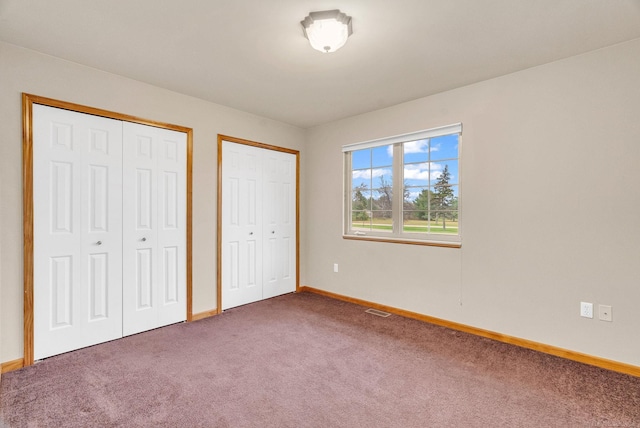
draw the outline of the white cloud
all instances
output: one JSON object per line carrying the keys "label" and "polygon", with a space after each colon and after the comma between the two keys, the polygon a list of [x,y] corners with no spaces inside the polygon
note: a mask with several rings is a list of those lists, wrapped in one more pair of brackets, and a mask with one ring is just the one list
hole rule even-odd
{"label": "white cloud", "polygon": [[[409,164],[404,166],[404,178],[407,179],[421,180],[425,180],[429,179],[429,162],[414,164]],[[444,168],[444,164],[440,163],[431,163],[431,171],[430,178],[432,183],[438,179],[441,175]],[[450,182],[455,182],[455,176],[451,173]]]}
{"label": "white cloud", "polygon": [[356,170],[352,172],[354,180],[359,178],[366,179],[376,178],[385,175],[391,175],[391,170],[387,169],[367,169],[365,170]]}
{"label": "white cloud", "polygon": [[[404,170],[404,179],[412,179],[425,180],[429,179],[429,163],[425,161],[425,163],[405,165]],[[432,163],[431,166],[431,180],[437,179],[440,175],[443,168],[442,164]]]}
{"label": "white cloud", "polygon": [[428,140],[419,140],[415,141],[404,143],[404,154],[417,153],[427,153],[429,148],[428,145]]}
{"label": "white cloud", "polygon": [[[419,140],[407,142],[403,144],[405,154],[418,153],[426,153],[429,151],[429,147],[428,140]],[[391,145],[387,147],[387,154],[392,157],[393,154],[393,146]],[[430,151],[437,151],[437,147],[431,147]]]}
{"label": "white cloud", "polygon": [[404,170],[404,179],[416,179],[427,180],[429,176],[428,163],[417,164],[405,165]]}

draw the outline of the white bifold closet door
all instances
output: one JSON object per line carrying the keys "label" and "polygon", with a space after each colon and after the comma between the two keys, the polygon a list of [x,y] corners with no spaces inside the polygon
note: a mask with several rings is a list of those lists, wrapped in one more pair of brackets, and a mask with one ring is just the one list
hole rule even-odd
{"label": "white bifold closet door", "polygon": [[122,337],[122,197],[111,189],[122,189],[122,122],[34,104],[33,108],[34,264],[34,358],[38,359]]}
{"label": "white bifold closet door", "polygon": [[123,335],[129,335],[186,320],[186,137],[184,133],[132,123],[124,122],[123,203]]}
{"label": "white bifold closet door", "polygon": [[34,302],[34,359],[40,359],[186,319],[186,134],[35,104],[33,110]]}
{"label": "white bifold closet door", "polygon": [[226,141],[222,141],[222,310],[295,291],[296,279],[296,157],[292,154]]}

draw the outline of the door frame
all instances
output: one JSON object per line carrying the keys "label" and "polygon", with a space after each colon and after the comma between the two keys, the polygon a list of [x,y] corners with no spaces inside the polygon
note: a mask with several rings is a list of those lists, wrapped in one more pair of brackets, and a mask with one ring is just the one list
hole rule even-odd
{"label": "door frame", "polygon": [[191,128],[145,119],[134,116],[82,105],[39,96],[26,93],[22,93],[23,151],[23,161],[22,165],[23,175],[23,243],[24,312],[23,326],[24,348],[23,365],[28,366],[34,364],[34,286],[33,221],[34,217],[33,208],[33,103],[127,122],[131,122],[186,133],[187,138],[186,193],[186,290],[187,322],[191,322],[193,317],[192,310],[192,172],[193,132]]}
{"label": "door frame", "polygon": [[296,156],[296,202],[295,200],[296,236],[295,249],[296,259],[296,277],[295,281],[296,287],[295,292],[300,292],[299,268],[300,262],[300,248],[299,244],[300,228],[300,152],[296,150],[267,144],[238,138],[220,134],[218,134],[217,161],[218,166],[217,175],[217,256],[216,264],[217,268],[217,303],[215,313],[219,315],[222,311],[222,245],[223,243],[222,236],[222,167],[223,163],[222,150],[223,141],[292,154]]}

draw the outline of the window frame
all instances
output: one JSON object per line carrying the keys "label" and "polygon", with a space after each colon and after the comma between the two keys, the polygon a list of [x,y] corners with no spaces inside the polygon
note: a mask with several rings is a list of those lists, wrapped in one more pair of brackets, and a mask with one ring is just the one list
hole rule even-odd
{"label": "window frame", "polygon": [[[446,247],[460,248],[462,240],[462,221],[461,217],[462,205],[462,183],[461,164],[462,142],[462,123],[456,123],[450,125],[384,138],[346,145],[342,146],[344,171],[343,176],[343,238],[347,239]],[[458,165],[457,181],[456,185],[458,190],[458,206],[457,210],[458,234],[430,233],[412,233],[403,231],[404,203],[404,144],[414,141],[434,138],[454,134],[458,135],[457,161]],[[393,145],[392,176],[392,191],[394,195],[401,195],[393,198],[392,205],[392,231],[386,232],[352,230],[352,217],[353,189],[352,180],[353,176],[352,153],[359,150],[368,149]],[[371,169],[375,169],[372,163]],[[431,162],[430,157],[427,162]]]}

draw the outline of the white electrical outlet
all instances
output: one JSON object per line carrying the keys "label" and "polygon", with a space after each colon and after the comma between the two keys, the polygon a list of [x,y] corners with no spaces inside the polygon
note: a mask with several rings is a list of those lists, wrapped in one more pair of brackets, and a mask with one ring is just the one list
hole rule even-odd
{"label": "white electrical outlet", "polygon": [[339,269],[338,268],[338,264],[336,263],[334,263],[333,267],[334,273],[338,273]]}
{"label": "white electrical outlet", "polygon": [[582,317],[589,318],[593,318],[593,304],[591,303],[585,302],[581,302],[580,305],[580,316]]}
{"label": "white electrical outlet", "polygon": [[603,321],[606,321],[611,322],[612,320],[612,307],[609,305],[599,305],[599,319]]}

